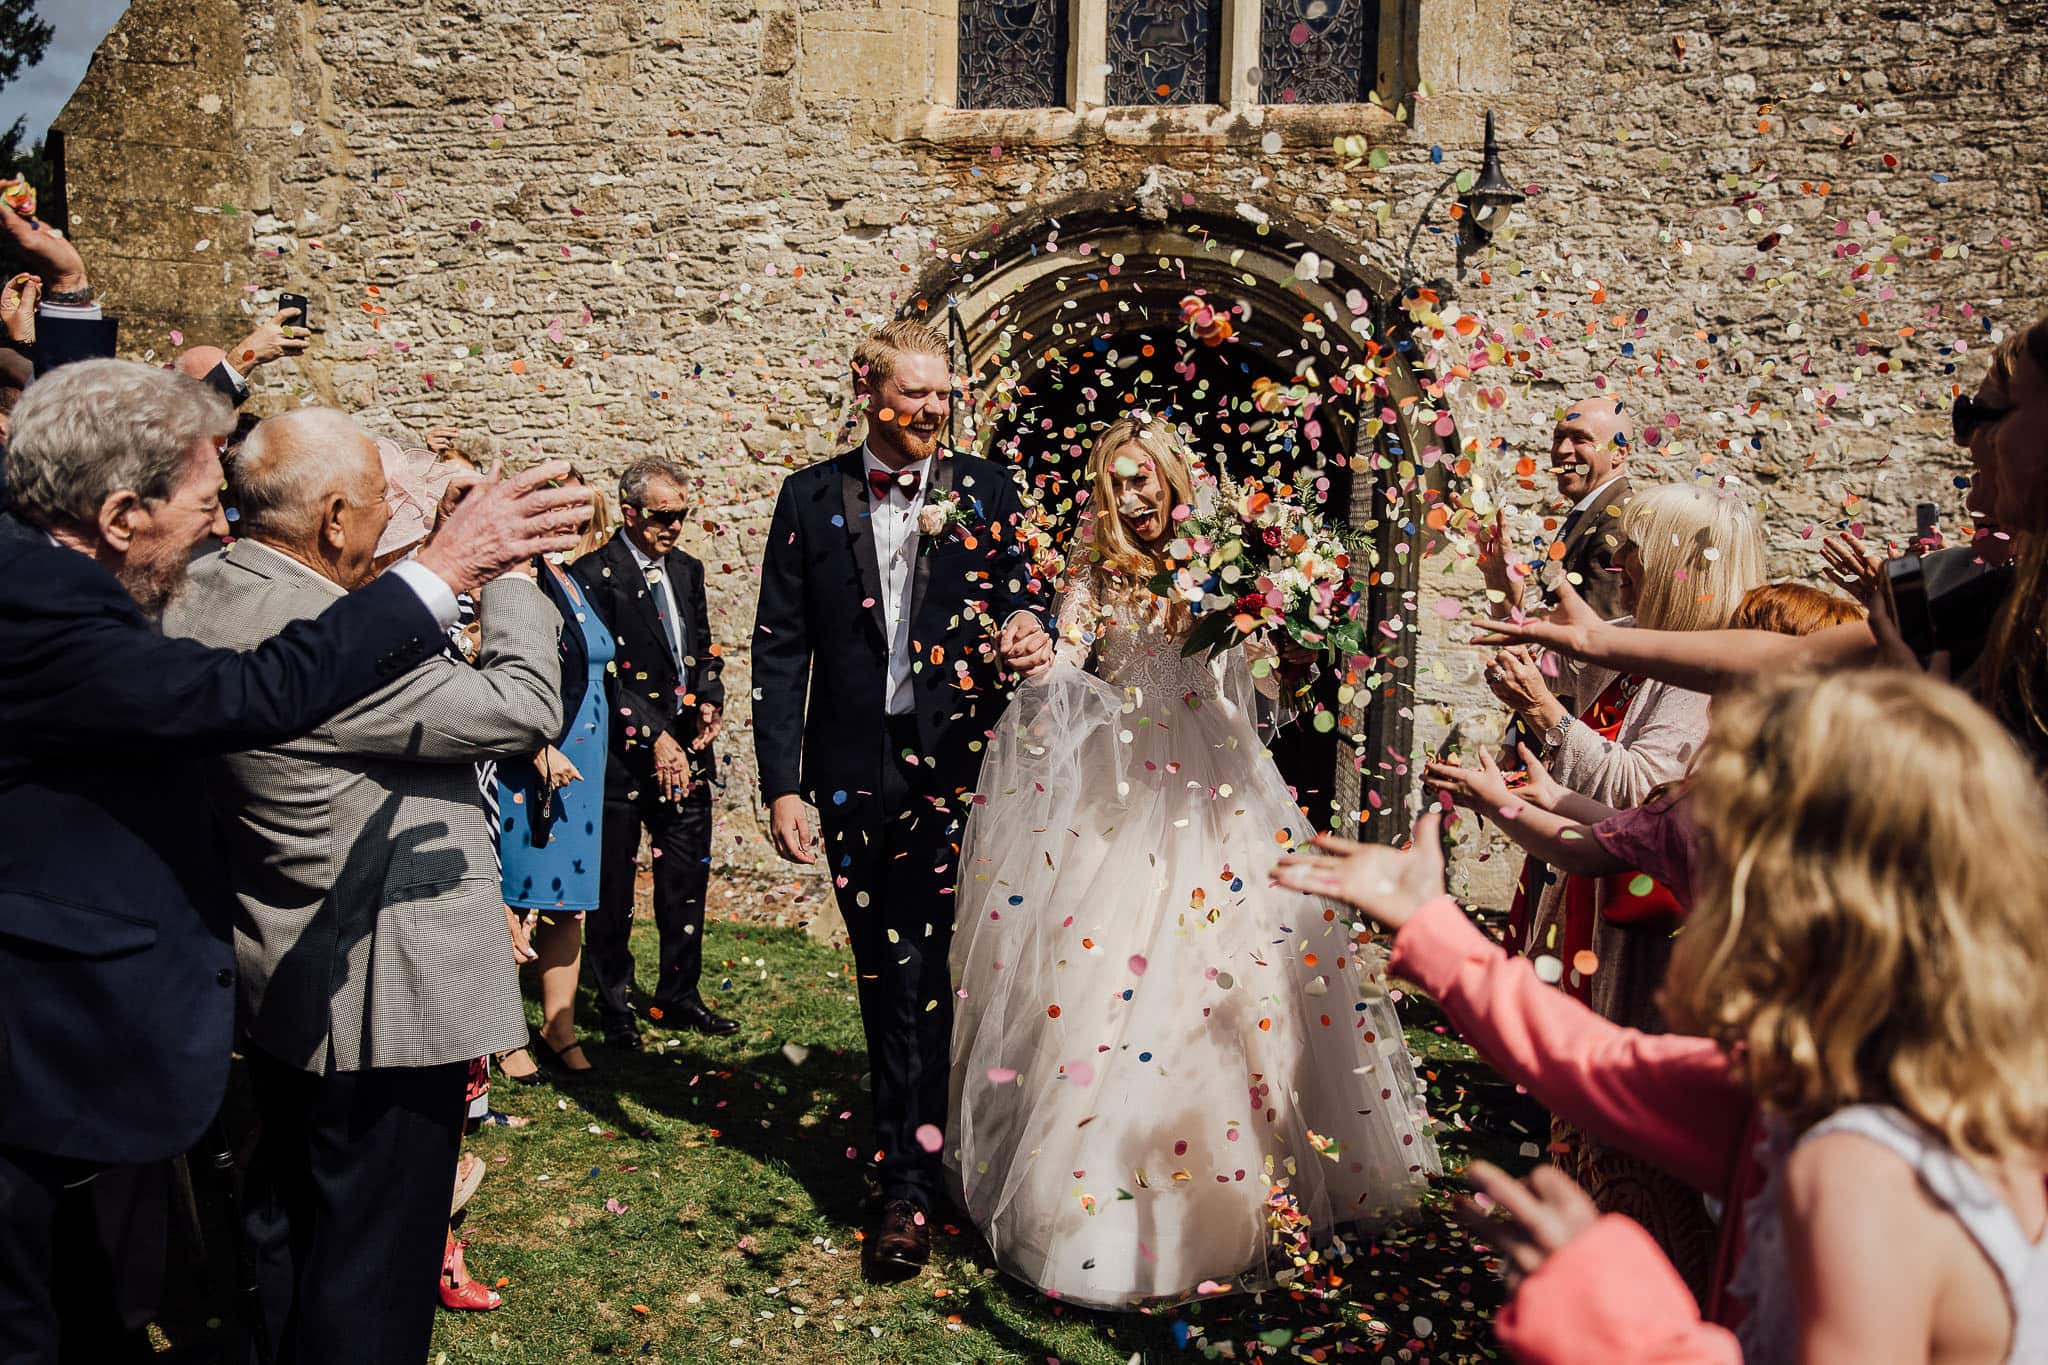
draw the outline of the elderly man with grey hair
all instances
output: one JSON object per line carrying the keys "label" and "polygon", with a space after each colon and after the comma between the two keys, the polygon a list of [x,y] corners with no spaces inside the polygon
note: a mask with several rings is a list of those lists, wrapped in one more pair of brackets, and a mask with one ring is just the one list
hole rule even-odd
{"label": "elderly man with grey hair", "polygon": [[[496,859],[474,765],[480,759],[533,753],[553,739],[560,719],[559,616],[524,563],[481,588],[482,657],[474,668],[445,653],[298,736],[212,761],[210,791],[228,840],[250,1082],[263,1129],[248,1174],[243,1222],[255,1251],[263,1331],[275,1360],[423,1360],[429,1348],[435,1281],[464,1116],[467,1063],[522,1044],[527,1033],[505,921]],[[229,481],[241,518],[241,539],[191,568],[192,589],[166,613],[166,631],[236,649],[322,611],[369,581],[387,516],[384,471],[375,442],[342,413],[309,408],[262,421],[240,449]]]}
{"label": "elderly man with grey hair", "polygon": [[[188,1150],[218,1111],[226,1084],[237,976],[225,855],[207,810],[202,759],[297,736],[438,652],[458,592],[470,592],[539,552],[570,549],[588,512],[582,491],[550,488],[567,466],[546,466],[471,492],[416,560],[270,635],[247,631],[232,650],[166,637],[152,621],[181,590],[194,549],[224,531],[218,446],[233,424],[228,404],[199,383],[148,365],[94,359],[66,366],[30,386],[14,413],[8,457],[14,511],[0,516],[0,849],[0,1360],[55,1359],[60,1329],[52,1288],[60,1278],[76,1289],[95,1274],[56,1251],[55,1229],[90,1223],[89,1183],[110,1166],[161,1161]],[[82,1357],[93,1352],[66,1321],[65,1336]]]}

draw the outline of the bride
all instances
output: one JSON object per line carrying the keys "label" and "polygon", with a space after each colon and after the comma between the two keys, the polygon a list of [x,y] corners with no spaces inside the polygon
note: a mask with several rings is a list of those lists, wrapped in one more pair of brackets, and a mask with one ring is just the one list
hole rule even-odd
{"label": "bride", "polygon": [[1049,673],[1019,691],[992,738],[964,840],[951,966],[956,998],[946,1162],[958,1198],[1007,1272],[1067,1301],[1110,1310],[1275,1284],[1288,1259],[1269,1250],[1269,1221],[1284,1198],[1324,1237],[1411,1206],[1439,1162],[1376,948],[1359,944],[1338,906],[1268,886],[1274,858],[1312,833],[1255,729],[1255,685],[1242,650],[1211,660],[1181,656],[1187,608],[1167,605],[1143,586],[1163,564],[1175,507],[1195,500],[1190,458],[1171,423],[1142,415],[1113,422],[1094,446],[1087,560],[1060,603],[1057,657]]}

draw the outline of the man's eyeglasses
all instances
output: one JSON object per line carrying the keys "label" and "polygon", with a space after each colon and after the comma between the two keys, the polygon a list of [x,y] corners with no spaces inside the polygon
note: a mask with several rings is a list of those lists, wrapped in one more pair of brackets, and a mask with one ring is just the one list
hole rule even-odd
{"label": "man's eyeglasses", "polygon": [[681,524],[687,515],[686,509],[651,509],[634,505],[630,505],[638,518],[660,526],[675,527]]}
{"label": "man's eyeglasses", "polygon": [[1978,427],[1993,425],[2002,420],[2014,410],[2010,405],[2002,407],[1982,402],[1969,395],[1958,395],[1952,410],[1952,430],[1955,444],[1967,445]]}

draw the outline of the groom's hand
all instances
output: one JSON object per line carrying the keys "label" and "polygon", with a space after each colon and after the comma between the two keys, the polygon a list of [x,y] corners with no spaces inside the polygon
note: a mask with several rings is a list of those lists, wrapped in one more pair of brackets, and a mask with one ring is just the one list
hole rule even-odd
{"label": "groom's hand", "polygon": [[1053,641],[1035,616],[1027,612],[1017,612],[1004,624],[998,639],[998,650],[1006,666],[1028,678],[1036,678],[1051,666],[1054,655]]}
{"label": "groom's hand", "polygon": [[770,808],[771,837],[778,854],[787,861],[808,865],[816,861],[804,805],[800,796],[792,793],[775,797]]}

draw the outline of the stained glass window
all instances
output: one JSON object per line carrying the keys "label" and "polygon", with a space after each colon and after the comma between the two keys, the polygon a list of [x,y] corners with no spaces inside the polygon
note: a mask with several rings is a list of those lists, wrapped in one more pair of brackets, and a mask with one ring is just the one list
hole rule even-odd
{"label": "stained glass window", "polygon": [[958,107],[969,109],[1058,108],[1067,104],[1068,0],[959,0]]}
{"label": "stained glass window", "polygon": [[1179,105],[1217,103],[1220,99],[1220,56],[1223,0],[1109,0],[1107,49],[1110,71],[1107,80],[1107,102],[1111,105]]}
{"label": "stained glass window", "polygon": [[1260,101],[1269,104],[1362,102],[1372,88],[1378,53],[1378,0],[1261,0]]}

